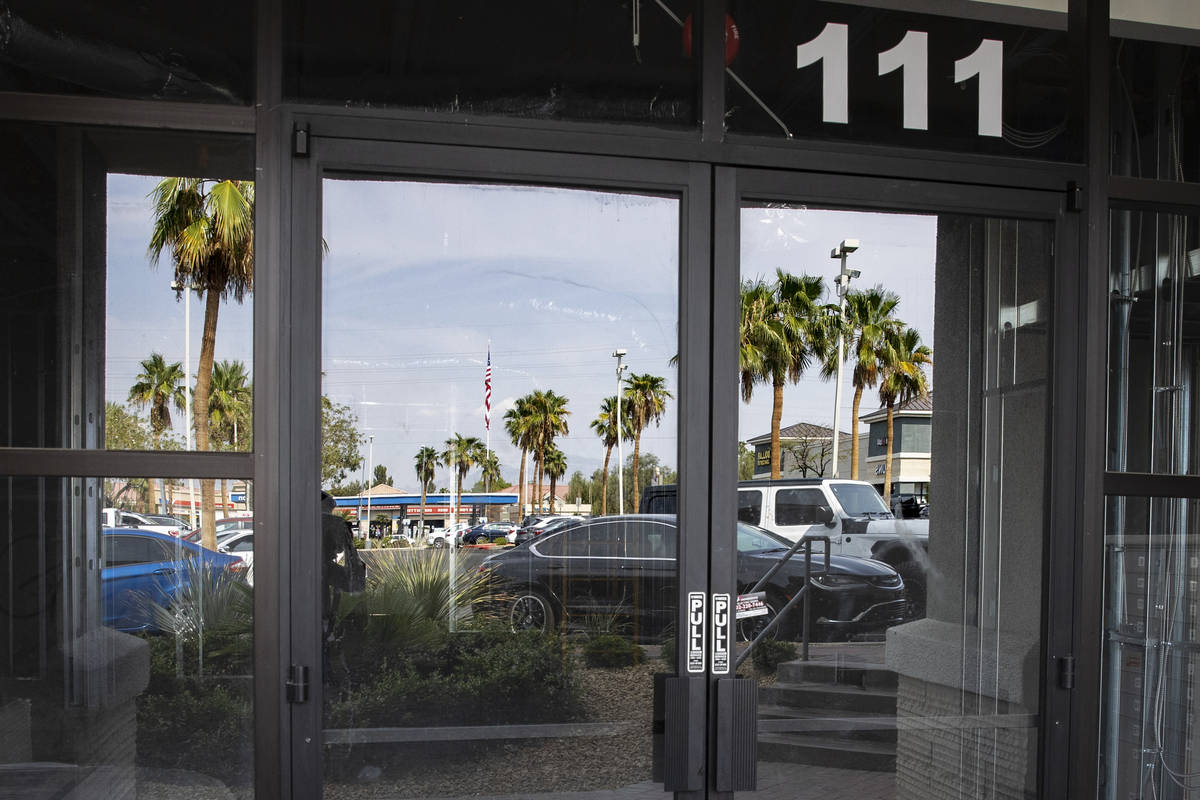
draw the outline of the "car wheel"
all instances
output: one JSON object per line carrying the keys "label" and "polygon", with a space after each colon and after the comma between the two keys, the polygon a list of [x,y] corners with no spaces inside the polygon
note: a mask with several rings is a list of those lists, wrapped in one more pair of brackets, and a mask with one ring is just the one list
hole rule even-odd
{"label": "car wheel", "polygon": [[433,540],[432,546],[435,548],[441,548],[445,547],[445,539],[440,537]]}
{"label": "car wheel", "polygon": [[[777,617],[780,606],[774,598],[765,598],[763,602],[768,611],[766,614],[737,621],[737,636],[739,641],[746,642],[752,642],[767,625]],[[778,638],[778,626],[771,633],[768,638]]]}
{"label": "car wheel", "polygon": [[924,618],[926,611],[927,587],[927,578],[925,568],[916,561],[907,561],[894,567],[904,581],[909,607],[909,611],[912,618]]}
{"label": "car wheel", "polygon": [[518,594],[513,600],[510,611],[510,626],[514,632],[533,630],[544,632],[554,627],[554,613],[548,600],[538,592],[530,590]]}

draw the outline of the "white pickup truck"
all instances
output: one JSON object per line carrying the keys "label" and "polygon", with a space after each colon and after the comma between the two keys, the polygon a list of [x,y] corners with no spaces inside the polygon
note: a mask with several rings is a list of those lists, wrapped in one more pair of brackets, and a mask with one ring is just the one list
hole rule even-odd
{"label": "white pickup truck", "polygon": [[[759,526],[794,541],[810,536],[829,536],[832,554],[870,558],[889,564],[900,573],[905,582],[909,599],[917,613],[923,613],[926,598],[929,519],[896,519],[874,487],[863,481],[823,478],[749,479],[738,483],[738,520]],[[646,486],[641,505],[641,513],[676,513],[676,486]]]}
{"label": "white pickup truck", "polygon": [[113,528],[117,527],[134,528],[162,533],[173,536],[180,536],[186,530],[178,526],[164,525],[135,512],[114,508],[103,508],[102,513],[102,526],[106,528]]}

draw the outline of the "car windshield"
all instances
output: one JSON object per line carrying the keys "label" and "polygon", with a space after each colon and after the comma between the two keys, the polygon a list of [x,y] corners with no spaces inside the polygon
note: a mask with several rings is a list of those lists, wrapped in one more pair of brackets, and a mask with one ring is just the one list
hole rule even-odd
{"label": "car windshield", "polygon": [[857,517],[892,518],[892,514],[878,493],[872,486],[858,483],[841,483],[835,482],[830,484],[830,488],[848,516]]}
{"label": "car windshield", "polygon": [[764,529],[745,523],[738,522],[737,527],[737,549],[739,553],[762,552],[790,549],[792,543]]}

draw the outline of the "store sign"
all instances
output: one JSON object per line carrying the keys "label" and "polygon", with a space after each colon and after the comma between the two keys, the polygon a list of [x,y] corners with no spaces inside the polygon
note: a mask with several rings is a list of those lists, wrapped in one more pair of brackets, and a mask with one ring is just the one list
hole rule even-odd
{"label": "store sign", "polygon": [[730,646],[731,632],[730,595],[726,593],[714,593],[712,597],[712,672],[719,675],[728,674],[730,670]]}
{"label": "store sign", "polygon": [[1069,47],[1065,28],[1026,25],[1031,19],[1054,22],[1047,17],[1013,14],[1009,23],[1000,12],[975,19],[809,0],[793,4],[740,4],[735,15],[742,38],[739,53],[730,67],[727,124],[731,132],[847,141],[1059,159],[1075,157],[1080,146],[1072,96],[1081,83],[1080,71],[1067,68]]}
{"label": "store sign", "polygon": [[704,592],[690,592],[688,598],[687,672],[692,673],[700,673],[704,672],[705,646],[706,596]]}
{"label": "store sign", "polygon": [[758,592],[750,594],[739,595],[737,599],[735,618],[738,620],[760,616],[764,616],[768,614],[769,610],[763,602],[765,594],[764,592]]}
{"label": "store sign", "polygon": [[[822,66],[822,118],[823,122],[846,124],[849,120],[849,25],[830,22],[816,38],[796,46],[797,68],[802,69],[817,64]],[[902,76],[901,102],[903,127],[907,129],[929,130],[929,39],[926,31],[908,30],[895,46],[878,53],[878,75],[883,76],[900,70]],[[1003,74],[1003,42],[993,39],[983,39],[972,53],[954,61],[953,83],[959,84],[978,77],[978,135],[1000,137],[1002,132]]]}

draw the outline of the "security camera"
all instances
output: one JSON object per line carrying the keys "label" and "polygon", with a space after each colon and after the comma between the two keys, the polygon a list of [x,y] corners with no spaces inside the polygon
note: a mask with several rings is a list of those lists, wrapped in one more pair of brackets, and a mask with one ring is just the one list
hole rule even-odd
{"label": "security camera", "polygon": [[861,275],[861,271],[856,269],[852,269],[847,271],[850,278],[854,279],[858,279]]}

